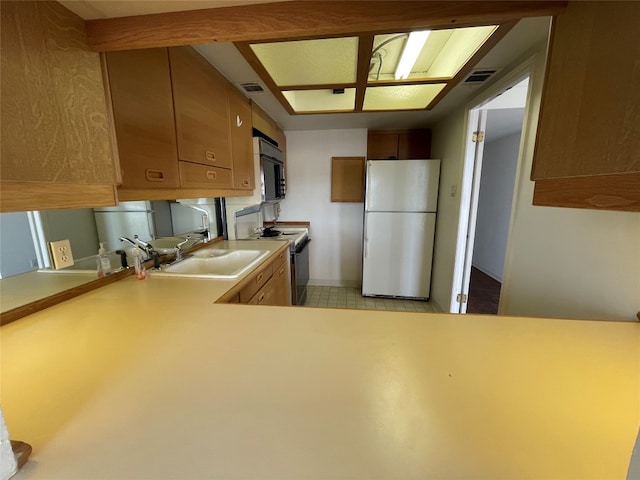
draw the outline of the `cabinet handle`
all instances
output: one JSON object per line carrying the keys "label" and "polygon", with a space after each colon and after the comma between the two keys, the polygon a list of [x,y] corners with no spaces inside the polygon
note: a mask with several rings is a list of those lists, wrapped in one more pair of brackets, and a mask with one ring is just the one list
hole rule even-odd
{"label": "cabinet handle", "polygon": [[217,177],[217,172],[211,170],[207,170],[206,175],[207,179],[211,180],[215,180]]}
{"label": "cabinet handle", "polygon": [[240,118],[238,114],[236,117],[236,124],[238,128],[242,126],[243,122]]}
{"label": "cabinet handle", "polygon": [[164,173],[162,170],[147,169],[146,171],[145,169],[145,177],[147,181],[154,182],[161,182],[166,180]]}
{"label": "cabinet handle", "polygon": [[215,162],[216,161],[216,157],[215,152],[210,151],[206,151],[205,153],[205,157],[207,161]]}
{"label": "cabinet handle", "polygon": [[261,273],[257,275],[256,280],[258,283],[261,282],[264,276],[264,273]]}
{"label": "cabinet handle", "polygon": [[250,183],[248,179],[246,179],[242,181],[242,185],[245,186],[249,186],[249,182]]}
{"label": "cabinet handle", "polygon": [[258,299],[258,303],[260,304],[264,301],[265,295],[264,291],[263,293],[261,293]]}
{"label": "cabinet handle", "polygon": [[284,267],[281,267],[279,274],[281,276],[285,275],[284,274]]}

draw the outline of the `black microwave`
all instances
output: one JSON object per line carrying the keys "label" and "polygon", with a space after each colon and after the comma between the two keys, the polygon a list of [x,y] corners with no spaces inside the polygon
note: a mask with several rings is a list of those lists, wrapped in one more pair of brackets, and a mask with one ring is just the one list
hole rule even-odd
{"label": "black microwave", "polygon": [[261,193],[263,202],[272,202],[281,200],[285,198],[286,188],[283,154],[279,148],[262,138],[253,138],[257,144],[257,149],[260,159]]}

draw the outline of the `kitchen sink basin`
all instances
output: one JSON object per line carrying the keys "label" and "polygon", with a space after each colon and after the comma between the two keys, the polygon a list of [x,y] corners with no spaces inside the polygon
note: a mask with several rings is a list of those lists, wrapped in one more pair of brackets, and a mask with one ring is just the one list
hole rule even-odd
{"label": "kitchen sink basin", "polygon": [[[170,237],[162,237],[147,241],[149,242],[157,253],[166,254],[174,253],[175,246],[185,240],[187,236],[172,236]],[[194,244],[198,239],[193,238],[184,246],[187,248]]]}
{"label": "kitchen sink basin", "polygon": [[210,278],[236,278],[246,272],[268,256],[269,250],[234,250],[212,249],[204,249],[196,252],[192,256],[163,268],[158,272],[153,274],[164,275]]}

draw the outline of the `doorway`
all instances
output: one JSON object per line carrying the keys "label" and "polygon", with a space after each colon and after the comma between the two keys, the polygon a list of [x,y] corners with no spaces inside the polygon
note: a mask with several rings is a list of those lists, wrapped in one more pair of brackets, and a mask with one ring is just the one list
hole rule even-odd
{"label": "doorway", "polygon": [[505,86],[492,96],[476,104],[468,113],[468,134],[463,171],[461,217],[469,220],[460,222],[457,248],[451,311],[461,313],[497,314],[499,310],[499,302],[504,264],[519,157],[520,142],[527,100],[529,75],[524,75]]}

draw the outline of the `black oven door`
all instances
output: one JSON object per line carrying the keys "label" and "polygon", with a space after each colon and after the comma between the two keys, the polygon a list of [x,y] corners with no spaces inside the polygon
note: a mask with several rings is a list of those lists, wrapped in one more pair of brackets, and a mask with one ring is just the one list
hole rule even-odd
{"label": "black oven door", "polygon": [[292,303],[295,305],[304,305],[306,300],[307,292],[307,285],[309,278],[309,245],[310,239],[306,239],[308,240],[297,246],[292,259],[292,267],[293,272],[292,279]]}
{"label": "black oven door", "polygon": [[262,198],[265,202],[281,200],[285,198],[285,189],[284,168],[283,164],[267,156],[261,156],[262,173]]}

